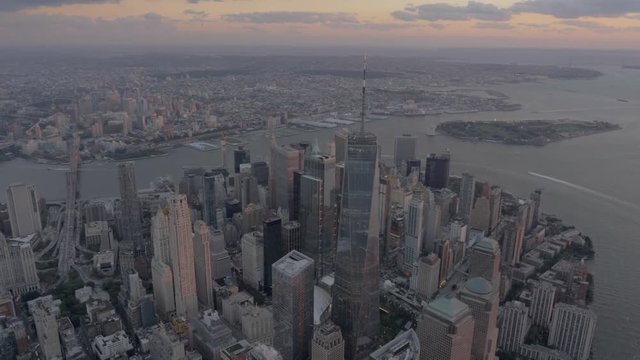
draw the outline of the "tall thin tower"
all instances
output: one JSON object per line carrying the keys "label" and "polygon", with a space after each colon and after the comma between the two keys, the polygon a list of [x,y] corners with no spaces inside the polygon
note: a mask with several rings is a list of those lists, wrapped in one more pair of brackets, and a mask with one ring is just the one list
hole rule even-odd
{"label": "tall thin tower", "polygon": [[144,252],[144,246],[142,238],[142,227],[140,203],[137,194],[137,188],[136,184],[134,162],[125,162],[118,165],[118,173],[121,201],[121,240],[133,244],[137,252]]}
{"label": "tall thin tower", "polygon": [[378,203],[379,189],[378,148],[376,136],[365,130],[366,58],[363,74],[363,99],[360,131],[349,134],[348,138],[342,189],[342,202],[338,230],[335,279],[333,290],[333,309],[332,314],[334,322],[342,328],[345,339],[345,358],[350,359],[359,358],[370,350],[378,334],[379,328],[379,234],[380,224],[375,209]]}

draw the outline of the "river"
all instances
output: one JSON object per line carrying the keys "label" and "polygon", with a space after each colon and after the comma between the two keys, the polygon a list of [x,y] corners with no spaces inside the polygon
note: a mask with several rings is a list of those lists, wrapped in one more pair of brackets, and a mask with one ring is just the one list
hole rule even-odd
{"label": "river", "polygon": [[[598,67],[606,75],[594,80],[546,80],[542,82],[493,86],[495,90],[504,92],[523,105],[521,111],[434,116],[425,118],[395,118],[371,122],[366,126],[378,135],[386,160],[392,155],[394,136],[404,133],[420,135],[418,150],[421,159],[431,152],[450,150],[452,155],[452,171],[458,174],[464,171],[472,172],[480,179],[502,186],[509,191],[524,196],[536,188],[543,188],[543,211],[556,214],[595,240],[596,259],[589,264],[595,275],[595,300],[592,308],[599,314],[594,349],[597,359],[640,359],[640,272],[634,265],[640,258],[640,71],[613,67]],[[608,121],[622,125],[621,130],[553,143],[543,147],[515,146],[487,143],[470,143],[442,136],[428,137],[423,134],[438,122],[448,120],[470,120],[555,119],[559,118]],[[213,166],[221,164],[219,151],[203,152],[185,147],[172,150],[168,156],[135,161],[138,185],[142,189],[158,176],[171,175],[175,181],[180,178],[183,166]],[[50,199],[61,199],[65,196],[63,172],[48,169],[46,165],[35,164],[22,160],[0,163],[0,188],[4,189],[10,183],[18,181],[34,183],[42,195]],[[118,193],[115,163],[91,163],[83,167],[81,178],[81,198],[111,196]],[[254,161],[264,160],[270,139],[263,133],[253,133],[245,136]],[[322,148],[332,138],[333,130],[321,130],[278,138],[281,143],[303,140],[312,141],[317,138]],[[4,199],[4,192],[0,192],[0,199]]]}

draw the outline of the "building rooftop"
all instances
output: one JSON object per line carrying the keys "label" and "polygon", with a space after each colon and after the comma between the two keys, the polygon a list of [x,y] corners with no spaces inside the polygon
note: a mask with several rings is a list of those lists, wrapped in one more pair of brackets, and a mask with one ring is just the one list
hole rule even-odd
{"label": "building rooftop", "polygon": [[466,289],[473,293],[481,295],[485,295],[489,294],[493,291],[493,287],[491,283],[487,280],[481,277],[475,277],[468,280],[465,285],[465,289]]}
{"label": "building rooftop", "polygon": [[417,335],[413,329],[403,332],[374,352],[370,354],[369,358],[373,360],[393,360],[416,359],[420,358],[420,343]]}
{"label": "building rooftop", "polygon": [[428,304],[427,303],[426,311],[431,312],[453,322],[458,318],[470,311],[468,306],[464,303],[456,298],[455,297],[441,296],[436,299]]}
{"label": "building rooftop", "polygon": [[475,248],[491,252],[495,252],[499,250],[499,246],[497,242],[494,239],[485,237],[483,239],[476,243]]}
{"label": "building rooftop", "polygon": [[285,274],[289,275],[293,275],[297,274],[307,267],[313,264],[313,260],[309,257],[300,252],[294,250],[289,253],[273,264],[273,267],[278,269]]}

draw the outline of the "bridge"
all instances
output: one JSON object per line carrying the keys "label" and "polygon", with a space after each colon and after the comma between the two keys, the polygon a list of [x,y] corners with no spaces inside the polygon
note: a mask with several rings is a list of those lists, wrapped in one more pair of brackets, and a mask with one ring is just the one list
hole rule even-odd
{"label": "bridge", "polygon": [[66,198],[66,208],[64,218],[64,228],[60,235],[59,243],[59,249],[58,274],[60,275],[60,279],[65,279],[71,267],[76,256],[76,244],[79,240],[81,219],[81,214],[78,208],[79,176],[78,170],[80,161],[79,150],[79,137],[75,135],[73,141],[70,145],[69,154],[70,152],[70,167],[66,174],[66,187],[67,191]]}

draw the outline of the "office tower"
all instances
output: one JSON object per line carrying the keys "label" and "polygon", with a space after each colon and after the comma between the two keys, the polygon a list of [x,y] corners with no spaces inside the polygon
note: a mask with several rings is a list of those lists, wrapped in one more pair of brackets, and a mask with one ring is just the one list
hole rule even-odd
{"label": "office tower", "polygon": [[416,147],[417,137],[407,134],[395,137],[394,154],[394,163],[397,169],[400,167],[402,163],[416,158]]}
{"label": "office tower", "polygon": [[268,186],[269,172],[269,168],[267,163],[263,161],[258,161],[260,162],[255,162],[251,163],[251,173],[253,177],[255,177],[259,185],[264,186]]}
{"label": "office tower", "polygon": [[272,283],[272,277],[271,266],[285,254],[282,242],[283,237],[282,234],[282,220],[278,217],[271,217],[263,222],[262,230],[264,243],[264,286],[267,290],[267,292],[271,289]]}
{"label": "office tower", "polygon": [[40,287],[33,250],[28,239],[19,239],[7,240],[0,232],[0,287],[10,291],[14,296],[33,291],[39,291]]}
{"label": "office tower", "polygon": [[538,189],[531,193],[530,198],[533,204],[532,203],[533,210],[532,208],[533,213],[532,220],[532,228],[534,228],[539,224],[541,211],[542,194],[542,190]]}
{"label": "office tower", "polygon": [[[406,219],[406,228],[404,260],[405,270],[411,269],[421,254],[423,247],[423,242],[425,219],[425,209],[424,194],[421,192],[414,192],[411,201],[409,202],[408,211]],[[429,252],[431,249],[427,249]]]}
{"label": "office tower", "polygon": [[518,301],[509,301],[502,308],[499,325],[498,346],[502,351],[518,353],[528,331],[530,326],[530,320],[528,316],[528,308],[522,303]]}
{"label": "office tower", "polygon": [[167,204],[159,210],[152,220],[152,236],[154,251],[154,256],[152,262],[152,274],[158,312],[164,319],[175,310],[176,315],[188,318],[197,314],[198,301],[195,276],[193,243],[189,210],[186,195],[171,195],[167,200]]}
{"label": "office tower", "polygon": [[187,359],[187,355],[185,349],[185,344],[179,336],[169,324],[158,324],[151,329],[151,335],[149,339],[150,358],[156,360],[178,360]]}
{"label": "office tower", "polygon": [[283,257],[272,265],[273,277],[273,307],[274,329],[274,346],[285,359],[300,360],[305,360],[309,357],[310,344],[313,333],[314,265],[313,259],[299,252],[294,250]]}
{"label": "office tower", "polygon": [[250,204],[242,210],[242,219],[240,228],[240,232],[244,234],[245,233],[257,230],[260,230],[263,225],[265,211],[261,205],[254,204]]}
{"label": "office tower", "polygon": [[562,303],[558,303],[554,308],[549,333],[548,345],[566,353],[576,360],[586,360],[590,358],[591,347],[594,335],[597,319],[596,315],[593,311],[575,306]]}
{"label": "office tower", "polygon": [[7,203],[12,233],[13,237],[23,237],[41,231],[42,227],[37,193],[34,185],[28,185],[19,183],[9,185],[7,189]]}
{"label": "office tower", "polygon": [[257,290],[261,288],[264,283],[264,245],[263,232],[255,231],[243,235],[241,239],[242,259],[242,279],[245,285],[250,286]]}
{"label": "office tower", "polygon": [[206,309],[196,318],[191,321],[189,326],[190,336],[194,348],[201,354],[203,359],[220,359],[220,352],[229,342],[234,341],[232,331],[220,317],[217,312],[210,309]]}
{"label": "office tower", "polygon": [[50,296],[29,301],[29,310],[32,314],[38,340],[40,346],[40,350],[45,360],[62,358],[62,352],[59,335],[57,317],[60,313],[59,304],[59,300],[54,301]]}
{"label": "office tower", "polygon": [[491,186],[490,203],[490,211],[489,230],[489,234],[493,233],[496,229],[498,225],[501,218],[502,198],[502,188],[498,186]]}
{"label": "office tower", "polygon": [[211,233],[211,245],[210,249],[212,268],[212,278],[214,280],[227,277],[231,275],[231,259],[226,247],[223,233],[219,230],[213,230]]}
{"label": "office tower", "polygon": [[298,221],[300,218],[301,196],[301,188],[302,178],[306,173],[302,170],[295,170],[293,176],[293,193],[292,208],[288,210],[290,210],[290,219]]}
{"label": "office tower", "polygon": [[302,243],[301,224],[296,221],[290,221],[285,223],[282,227],[282,239],[283,253],[287,253],[294,250],[302,251]]}
{"label": "office tower", "polygon": [[385,266],[389,267],[393,267],[397,265],[401,254],[404,250],[405,244],[405,215],[403,207],[399,203],[394,203],[391,207],[389,219],[389,225],[387,229],[385,249],[385,253],[383,257],[385,261]]}
{"label": "office tower", "polygon": [[474,328],[471,355],[471,359],[491,359],[495,356],[498,331],[497,327],[498,305],[498,287],[491,284],[491,282],[481,277],[471,277],[465,284],[459,295],[460,300],[469,306],[472,312],[474,323]]}
{"label": "office tower", "polygon": [[242,211],[242,206],[239,200],[235,199],[227,199],[225,202],[225,217],[228,219],[232,219],[235,214],[243,212]]}
{"label": "office tower", "polygon": [[410,329],[400,333],[393,339],[385,344],[369,355],[369,360],[407,359],[420,359],[420,342],[416,332],[412,329]]}
{"label": "office tower", "polygon": [[349,133],[349,129],[344,128],[335,132],[334,136],[335,152],[336,163],[340,163],[345,161],[346,154],[347,148],[347,144]]}
{"label": "office tower", "polygon": [[435,252],[440,260],[439,283],[444,283],[453,274],[454,266],[454,258],[453,249],[449,240],[450,239],[443,239],[436,244],[435,248]]}
{"label": "office tower", "polygon": [[218,228],[220,226],[217,222],[216,209],[217,211],[216,190],[216,182],[218,178],[215,173],[210,172],[206,172],[202,177],[203,181],[202,190],[202,199],[203,219],[206,225],[210,226],[214,228]]}
{"label": "office tower", "polygon": [[459,215],[463,220],[467,224],[469,224],[471,213],[473,207],[475,196],[475,180],[474,176],[468,173],[463,173],[462,178],[460,192]]}
{"label": "office tower", "polygon": [[450,157],[449,153],[439,154],[431,153],[426,160],[426,166],[424,180],[424,185],[432,189],[442,189],[447,188],[448,184],[450,167]]}
{"label": "office tower", "polygon": [[303,164],[303,151],[294,148],[290,146],[278,146],[274,141],[271,146],[270,161],[269,189],[270,193],[270,202],[271,208],[276,209],[280,208],[293,209],[293,188],[294,172],[297,170],[302,170]]}
{"label": "office tower", "polygon": [[471,351],[474,328],[474,320],[470,308],[464,303],[454,297],[439,297],[424,308],[418,322],[417,332],[420,343],[420,360],[442,360],[446,359],[465,360],[471,360]]}
{"label": "office tower", "polygon": [[458,220],[455,220],[449,224],[449,237],[453,243],[460,242],[466,246],[467,234],[467,228],[468,228],[466,224]]}
{"label": "office tower", "polygon": [[142,236],[142,226],[140,202],[138,198],[134,164],[133,162],[125,162],[118,164],[118,174],[121,202],[120,206],[121,212],[121,217],[120,221],[121,227],[120,237],[121,241],[133,244],[135,252],[144,252],[144,246]]}
{"label": "office tower", "polygon": [[246,207],[250,204],[259,204],[258,192],[258,188],[257,181],[254,177],[247,173],[242,173],[237,176],[236,179],[237,188],[236,195],[239,198],[242,208]]}
{"label": "office tower", "polygon": [[240,165],[242,164],[246,164],[250,163],[250,155],[249,150],[244,148],[243,146],[239,146],[239,147],[235,149],[233,154],[234,158],[234,172],[236,173],[240,173]]}
{"label": "office tower", "polygon": [[325,275],[331,269],[331,244],[332,234],[329,226],[329,222],[324,216],[327,209],[325,205],[323,191],[324,193],[323,181],[319,178],[308,175],[303,175],[300,180],[300,214],[299,218],[302,231],[302,252],[312,258],[315,264],[316,280]]}
{"label": "office tower", "polygon": [[85,222],[90,223],[88,222],[103,221],[108,221],[107,209],[104,203],[100,202],[90,202],[84,206],[83,211],[84,209],[84,214]]}
{"label": "office tower", "polygon": [[304,160],[304,174],[317,178],[322,182],[323,190],[322,194],[324,203],[326,207],[332,207],[335,201],[335,197],[334,193],[335,189],[335,175],[336,159],[332,156],[320,153],[317,143],[312,147],[312,151]]}
{"label": "office tower", "polygon": [[485,238],[474,245],[472,250],[469,267],[469,277],[481,277],[491,282],[494,286],[498,286],[500,275],[500,261],[501,259],[500,248],[497,242],[490,238]]}
{"label": "office tower", "polygon": [[107,221],[94,221],[92,222],[86,222],[84,227],[85,241],[86,246],[95,248],[101,251],[110,250],[112,249],[114,245],[113,232],[109,226]]}
{"label": "office tower", "polygon": [[344,360],[344,340],[340,328],[329,320],[315,328],[311,348],[311,360]]}
{"label": "office tower", "polygon": [[524,224],[514,217],[507,217],[502,219],[495,231],[494,235],[500,244],[502,261],[503,264],[512,266],[519,262],[522,252],[525,233]]}
{"label": "office tower", "polygon": [[425,299],[429,299],[438,291],[440,282],[440,260],[436,254],[432,253],[428,255],[420,257],[418,262],[417,285],[417,292]]}
{"label": "office tower", "polygon": [[426,189],[426,221],[424,229],[423,252],[433,251],[437,239],[438,231],[440,230],[441,222],[441,210],[440,205],[435,202],[434,194],[428,189]]}
{"label": "office tower", "polygon": [[198,302],[204,307],[214,307],[213,292],[213,272],[211,250],[212,237],[206,224],[199,220],[194,223],[193,229],[194,233],[193,242],[194,261],[196,285]]}
{"label": "office tower", "polygon": [[533,287],[530,311],[530,315],[533,324],[547,328],[550,323],[555,303],[556,295],[556,287],[546,282],[539,282]]}
{"label": "office tower", "polygon": [[376,135],[364,131],[364,123],[365,108],[363,94],[362,121],[360,132],[349,133],[347,144],[344,174],[342,181],[342,191],[335,266],[335,282],[332,289],[333,295],[332,316],[335,323],[342,329],[345,340],[345,358],[352,359],[365,354],[378,334],[379,328],[379,236],[380,226],[375,208],[378,203],[379,171],[378,160],[379,150]]}

